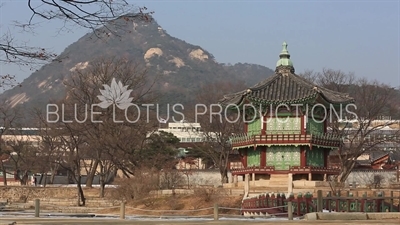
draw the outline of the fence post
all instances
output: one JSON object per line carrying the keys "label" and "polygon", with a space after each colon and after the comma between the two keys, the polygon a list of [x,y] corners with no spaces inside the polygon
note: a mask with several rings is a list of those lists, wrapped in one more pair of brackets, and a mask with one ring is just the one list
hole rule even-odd
{"label": "fence post", "polygon": [[373,196],[372,211],[370,212],[377,212],[375,208],[376,208],[376,202],[377,192],[375,191],[373,191]]}
{"label": "fence post", "polygon": [[[390,212],[394,212],[393,211],[394,197],[393,192],[392,190],[390,193]],[[400,203],[399,204],[400,206]]]}
{"label": "fence post", "polygon": [[40,211],[40,199],[35,199],[35,217],[39,217]]}
{"label": "fence post", "polygon": [[382,202],[382,198],[384,197],[383,193],[385,192],[378,192],[377,195],[378,199],[376,201],[376,212],[383,212]]}
{"label": "fence post", "polygon": [[328,197],[329,197],[326,201],[326,209],[330,211],[329,212],[333,211],[331,209],[332,196],[332,192],[330,190],[328,193]]}
{"label": "fence post", "polygon": [[215,221],[219,220],[218,210],[219,212],[218,208],[218,205],[216,204],[214,204],[214,219]]}
{"label": "fence post", "polygon": [[322,212],[323,210],[323,201],[322,190],[318,190],[317,193],[317,212]]}
{"label": "fence post", "polygon": [[298,193],[297,200],[296,198],[297,210],[297,214],[298,216],[301,215],[302,211],[301,213],[302,206],[301,208],[303,198],[302,195],[302,193]]}
{"label": "fence post", "polygon": [[355,212],[359,212],[359,205],[358,207],[359,204],[358,199],[359,195],[357,190],[356,193],[355,198],[356,196],[355,201]]}
{"label": "fence post", "polygon": [[292,201],[294,198],[294,197],[293,193],[290,193],[287,200],[287,204],[288,220],[293,220],[293,208]]}
{"label": "fence post", "polygon": [[352,192],[351,194],[348,190],[346,193],[347,193],[346,200],[346,211],[349,212],[350,212],[350,199],[348,198],[352,197]]}
{"label": "fence post", "polygon": [[367,192],[364,192],[361,204],[361,212],[365,212],[369,211],[367,209],[367,198],[366,200],[367,196]]}
{"label": "fence post", "polygon": [[120,207],[120,219],[125,219],[125,201],[122,201]]}

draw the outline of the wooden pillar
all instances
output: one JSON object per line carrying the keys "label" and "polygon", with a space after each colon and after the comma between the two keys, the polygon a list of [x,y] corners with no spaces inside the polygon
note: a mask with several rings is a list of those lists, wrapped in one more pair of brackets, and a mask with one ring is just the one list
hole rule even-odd
{"label": "wooden pillar", "polygon": [[219,215],[218,210],[219,212],[218,207],[218,205],[216,204],[214,204],[214,212],[213,216],[214,214],[214,219],[215,221],[219,220]]}
{"label": "wooden pillar", "polygon": [[40,199],[35,199],[35,217],[39,217],[40,213]]}
{"label": "wooden pillar", "polygon": [[262,167],[266,166],[266,148],[268,147],[262,147],[260,161],[260,166]]}
{"label": "wooden pillar", "polygon": [[308,180],[311,181],[312,179],[312,173],[308,173]]}
{"label": "wooden pillar", "polygon": [[305,119],[305,116],[301,116],[301,134],[306,134],[305,121],[306,123]]}
{"label": "wooden pillar", "polygon": [[288,193],[292,193],[293,191],[293,175],[294,174],[290,173],[288,175]]}
{"label": "wooden pillar", "polygon": [[323,201],[322,190],[318,190],[317,193],[317,212],[322,212],[323,210]]}
{"label": "wooden pillar", "polygon": [[293,220],[293,212],[292,201],[291,200],[287,203],[288,209],[288,220]]}
{"label": "wooden pillar", "polygon": [[125,201],[121,202],[120,209],[120,219],[125,219],[125,202],[123,202]]}
{"label": "wooden pillar", "polygon": [[244,169],[245,168],[247,168],[247,153],[248,149],[245,149],[243,153],[243,161],[242,161]]}
{"label": "wooden pillar", "polygon": [[245,175],[244,182],[245,180],[244,187],[245,192],[244,197],[248,197],[250,187],[248,186],[250,186],[249,183],[249,174],[245,174],[244,177]]}
{"label": "wooden pillar", "polygon": [[305,167],[306,165],[306,153],[305,148],[307,148],[303,146],[301,147],[300,148],[300,165],[301,167]]}
{"label": "wooden pillar", "polygon": [[253,173],[252,174],[252,185],[255,186],[256,185],[255,181],[256,183],[256,179],[255,175],[257,174]]}
{"label": "wooden pillar", "polygon": [[265,117],[262,117],[262,125],[261,134],[264,135],[266,134],[267,120],[267,116],[263,116]]}

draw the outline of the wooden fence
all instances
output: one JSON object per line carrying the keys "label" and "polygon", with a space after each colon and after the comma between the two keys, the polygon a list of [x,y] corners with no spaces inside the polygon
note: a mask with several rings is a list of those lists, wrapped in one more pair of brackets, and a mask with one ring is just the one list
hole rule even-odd
{"label": "wooden fence", "polygon": [[[344,194],[340,192],[335,193],[329,192],[324,196],[321,190],[317,192],[319,196],[315,197],[309,193],[303,194],[305,195],[299,194],[296,198],[294,195],[286,196],[283,194],[263,194],[255,197],[244,199],[242,203],[242,214],[258,215],[262,215],[266,214],[280,216],[290,216],[291,213],[298,216],[301,216],[307,213],[314,212],[320,212],[324,209],[328,211],[343,212],[400,212],[400,191],[390,191],[388,196],[384,196],[384,192],[374,192],[372,196],[368,196],[366,191],[361,194],[357,191],[353,193],[348,191]],[[288,206],[290,202],[290,208]]]}

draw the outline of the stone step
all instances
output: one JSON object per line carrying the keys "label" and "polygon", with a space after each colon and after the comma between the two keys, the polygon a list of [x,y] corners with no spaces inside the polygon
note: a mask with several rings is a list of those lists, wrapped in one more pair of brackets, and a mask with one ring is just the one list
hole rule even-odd
{"label": "stone step", "polygon": [[288,181],[280,181],[282,180],[278,181],[273,180],[275,181],[270,180],[272,181],[270,181],[268,186],[275,185],[279,185],[277,186],[284,185],[288,186]]}
{"label": "stone step", "polygon": [[286,180],[271,180],[270,179],[269,184],[278,184],[276,183],[280,184],[284,184],[282,183],[288,184],[288,181]]}
{"label": "stone step", "polygon": [[288,177],[287,176],[281,177],[282,176],[278,177],[270,177],[270,180],[288,180]]}
{"label": "stone step", "polygon": [[250,190],[249,193],[269,193],[273,192],[275,193],[279,192],[280,193],[285,192],[283,193],[287,192],[287,188],[277,187],[269,187],[267,188],[254,190]]}
{"label": "stone step", "polygon": [[273,174],[272,173],[271,178],[277,178],[280,177],[278,178],[282,177],[286,177],[287,179],[288,175],[286,174]]}
{"label": "stone step", "polygon": [[284,181],[288,182],[289,179],[287,177],[283,177],[281,178],[271,178],[270,181]]}

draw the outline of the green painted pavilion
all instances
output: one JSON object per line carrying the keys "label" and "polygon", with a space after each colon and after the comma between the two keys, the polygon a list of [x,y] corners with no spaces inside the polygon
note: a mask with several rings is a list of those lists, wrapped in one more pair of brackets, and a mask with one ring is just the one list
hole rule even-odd
{"label": "green painted pavilion", "polygon": [[327,163],[329,152],[340,147],[342,138],[328,132],[328,120],[334,111],[338,113],[341,106],[343,110],[346,105],[355,101],[345,93],[340,93],[318,86],[302,77],[295,74],[295,70],[288,51],[286,42],[284,42],[274,74],[254,86],[242,91],[224,96],[220,101],[221,105],[239,107],[249,122],[245,123],[245,133],[237,134],[232,137],[232,143],[233,149],[239,151],[242,167],[230,170],[234,177],[233,182],[237,182],[237,176],[251,175],[253,181],[260,180],[271,180],[275,177],[291,174],[293,180],[323,181],[330,175],[338,174],[338,169],[329,168]]}

